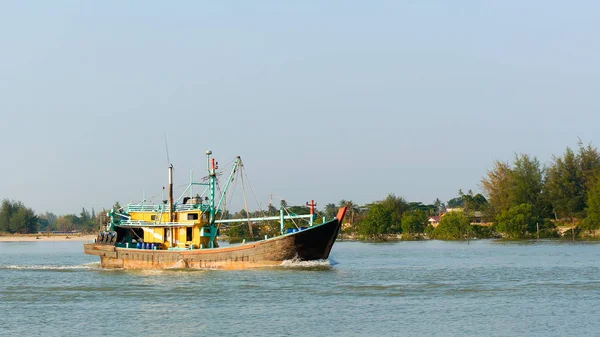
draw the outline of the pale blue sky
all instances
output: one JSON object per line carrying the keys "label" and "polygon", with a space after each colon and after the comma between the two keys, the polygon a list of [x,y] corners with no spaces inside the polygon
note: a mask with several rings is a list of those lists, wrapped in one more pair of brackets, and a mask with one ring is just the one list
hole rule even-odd
{"label": "pale blue sky", "polygon": [[576,146],[577,139],[598,144],[599,117],[600,3],[591,1],[413,1],[3,1],[0,5],[0,141],[2,145],[0,172],[0,198],[18,199],[39,212],[67,213],[141,199],[144,187],[147,195],[159,195],[167,180],[163,133],[167,133],[171,160],[176,167],[176,185],[186,184],[192,167],[198,176],[204,167],[204,151],[211,148],[222,165],[241,155],[259,201],[266,205],[270,193],[298,204],[314,198],[320,206],[348,198],[362,205],[393,193],[412,201],[432,202],[437,196],[444,201],[456,196],[458,189],[479,191],[478,182],[495,160],[512,160],[514,153],[529,153],[548,163],[552,154],[560,155],[567,146]]}

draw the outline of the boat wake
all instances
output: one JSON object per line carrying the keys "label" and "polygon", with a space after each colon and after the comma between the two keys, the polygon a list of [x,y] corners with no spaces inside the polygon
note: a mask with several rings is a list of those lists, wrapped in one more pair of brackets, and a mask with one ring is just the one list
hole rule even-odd
{"label": "boat wake", "polygon": [[60,271],[69,271],[88,270],[92,270],[101,269],[100,262],[92,262],[79,265],[0,265],[0,270],[37,270]]}
{"label": "boat wake", "polygon": [[300,269],[317,270],[328,270],[332,268],[332,267],[338,263],[331,259],[326,259],[307,261],[303,261],[297,258],[289,260],[284,260],[280,266],[284,268]]}

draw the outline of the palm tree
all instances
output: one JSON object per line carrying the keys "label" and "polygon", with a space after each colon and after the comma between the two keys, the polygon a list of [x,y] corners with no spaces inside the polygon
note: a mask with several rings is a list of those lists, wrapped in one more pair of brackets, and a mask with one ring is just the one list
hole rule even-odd
{"label": "palm tree", "polygon": [[332,219],[336,215],[338,207],[333,203],[329,203],[325,205],[324,212],[327,219]]}
{"label": "palm tree", "polygon": [[360,212],[359,206],[352,201],[350,200],[341,199],[343,200],[340,200],[339,205],[341,207],[346,207],[350,214],[350,221],[351,225],[354,225],[354,220],[355,214]]}

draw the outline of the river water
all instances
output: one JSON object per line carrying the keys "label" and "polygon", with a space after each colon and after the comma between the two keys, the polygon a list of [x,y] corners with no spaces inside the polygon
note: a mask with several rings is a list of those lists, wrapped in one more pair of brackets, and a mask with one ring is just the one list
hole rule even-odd
{"label": "river water", "polygon": [[111,271],[99,269],[97,257],[84,255],[81,242],[0,242],[0,336],[198,336],[202,335],[237,336],[600,336],[600,244],[551,241],[511,243],[482,239],[470,243],[433,241],[372,244],[353,242],[336,242],[329,261],[306,263],[291,262],[277,268],[237,271],[217,271],[213,270]]}

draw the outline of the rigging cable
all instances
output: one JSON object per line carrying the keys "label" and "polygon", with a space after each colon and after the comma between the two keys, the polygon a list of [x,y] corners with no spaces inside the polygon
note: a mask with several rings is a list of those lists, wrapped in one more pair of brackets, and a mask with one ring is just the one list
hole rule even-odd
{"label": "rigging cable", "polygon": [[244,169],[243,175],[245,175],[248,182],[248,185],[251,191],[255,201],[258,207],[259,211],[263,216],[263,217],[267,215],[266,214],[264,210],[262,208],[255,193],[249,178],[245,170]]}
{"label": "rigging cable", "polygon": [[[245,207],[246,213],[247,218],[249,219],[249,211],[246,196],[245,185],[244,181],[244,177],[242,173],[241,173],[243,166],[242,164],[240,167],[240,175],[242,183],[243,194],[243,198]],[[248,220],[248,224],[249,228],[250,236],[253,237],[252,225],[250,221],[251,220]]]}

